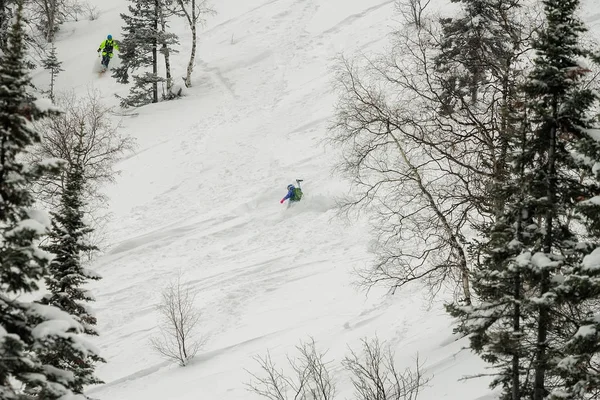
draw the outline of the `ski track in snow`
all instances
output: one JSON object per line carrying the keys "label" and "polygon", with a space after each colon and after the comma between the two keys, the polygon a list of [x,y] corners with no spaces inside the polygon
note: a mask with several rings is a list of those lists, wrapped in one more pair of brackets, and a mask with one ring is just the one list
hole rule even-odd
{"label": "ski track in snow", "polygon": [[[400,368],[412,366],[417,351],[433,379],[420,396],[420,400],[492,400],[485,380],[458,381],[462,376],[481,372],[483,363],[464,349],[466,341],[452,335],[450,321],[440,304],[427,304],[416,286],[390,296],[384,288],[373,288],[368,294],[356,288],[353,271],[372,264],[366,220],[350,223],[337,216],[335,197],[345,195],[348,185],[330,172],[338,150],[323,145],[336,99],[331,86],[331,68],[340,52],[349,55],[383,49],[393,24],[393,0],[221,0],[215,3],[219,15],[209,18],[206,29],[200,31],[193,85],[181,100],[126,111],[132,115],[121,118],[122,132],[136,137],[138,147],[117,165],[122,172],[107,189],[112,217],[107,227],[106,252],[93,266],[105,278],[90,286],[99,301],[91,306],[96,310],[101,336],[93,339],[109,363],[98,367],[99,376],[108,383],[89,390],[99,400],[251,400],[260,398],[244,389],[251,372],[258,372],[254,357],[269,352],[279,367],[300,341],[314,336],[320,350],[327,350],[338,383],[339,398],[351,398],[352,388],[339,364],[350,345],[357,350],[360,338],[377,336],[393,347]],[[58,76],[57,85],[81,93],[98,88],[107,104],[117,104],[114,94],[125,95],[128,90],[107,75],[99,78],[92,71],[97,67],[96,48],[108,31],[118,38],[126,5],[122,0],[99,1],[100,19],[65,24],[58,36],[58,48],[65,71]],[[196,304],[201,313],[201,330],[208,338],[206,346],[186,369],[166,363],[150,349],[149,339],[158,332],[156,307],[161,288],[181,271],[187,284],[197,294]],[[185,75],[190,36],[183,24],[172,24],[181,41],[181,52],[173,60],[175,80]],[[290,208],[278,204],[288,182],[302,177],[306,199]],[[587,13],[586,22],[595,24],[600,13]],[[36,82],[45,86],[45,73],[35,74]],[[432,5],[442,6],[447,0],[433,0]]]}
{"label": "ski track in snow", "polygon": [[389,0],[370,7],[359,13],[353,14],[347,17],[339,23],[323,32],[322,35],[328,35],[339,32],[343,28],[347,27],[353,24],[357,20],[364,17],[370,13],[378,10],[384,7],[386,7],[396,2],[396,0]]}

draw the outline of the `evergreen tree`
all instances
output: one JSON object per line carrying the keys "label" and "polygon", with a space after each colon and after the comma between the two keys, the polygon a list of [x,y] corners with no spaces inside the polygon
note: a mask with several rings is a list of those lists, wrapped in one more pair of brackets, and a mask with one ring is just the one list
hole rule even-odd
{"label": "evergreen tree", "polygon": [[44,214],[33,209],[34,200],[28,188],[34,178],[51,171],[58,172],[58,166],[48,163],[27,166],[22,163],[22,156],[29,146],[41,140],[26,118],[37,119],[49,114],[51,107],[42,108],[39,102],[30,103],[26,91],[30,82],[24,59],[22,11],[21,1],[16,14],[16,21],[10,32],[6,49],[0,58],[0,198],[0,229],[2,240],[0,244],[0,398],[10,400],[23,398],[20,385],[25,386],[25,391],[45,400],[50,400],[73,394],[70,388],[74,381],[69,371],[46,364],[37,356],[36,349],[56,349],[67,350],[84,358],[92,352],[77,334],[84,329],[72,317],[54,307],[25,301],[19,296],[37,291],[39,281],[47,276],[47,267],[51,258],[50,254],[38,248],[36,244],[47,230],[49,223]]}
{"label": "evergreen tree", "polygon": [[[85,184],[83,161],[80,141],[73,150],[74,156],[65,176],[65,184],[58,211],[53,213],[52,228],[50,235],[50,244],[45,249],[56,255],[50,264],[49,269],[50,274],[46,279],[46,284],[50,294],[43,299],[42,303],[52,305],[68,313],[83,326],[84,333],[90,335],[97,335],[95,328],[96,320],[84,302],[95,301],[91,293],[82,287],[88,280],[98,280],[101,276],[82,266],[82,259],[85,252],[97,250],[96,247],[87,243],[87,237],[93,230],[84,223],[84,205],[83,200]],[[55,367],[66,369],[74,373],[75,379],[71,387],[75,393],[82,393],[85,385],[103,383],[94,374],[95,363],[105,361],[96,354],[91,354],[84,358],[77,353],[72,353],[67,350],[57,353],[43,348],[40,352],[42,360]]]}
{"label": "evergreen tree", "polygon": [[511,179],[495,193],[507,201],[504,212],[489,232],[485,260],[473,278],[474,288],[482,302],[472,307],[449,307],[451,313],[462,320],[459,330],[471,335],[471,347],[497,368],[498,376],[491,384],[504,386],[503,399],[587,399],[598,395],[598,368],[600,320],[595,306],[600,298],[600,263],[596,257],[600,243],[600,202],[596,196],[600,191],[597,163],[600,159],[600,135],[594,134],[590,112],[598,103],[598,96],[583,82],[586,70],[577,61],[589,55],[577,42],[585,28],[575,15],[579,0],[545,0],[546,25],[534,45],[537,52],[533,69],[523,90],[526,101],[522,118],[530,124],[529,128],[510,137]]}
{"label": "evergreen tree", "polygon": [[[462,322],[456,330],[470,336],[470,344],[472,349],[495,367],[496,375],[491,384],[492,387],[502,386],[504,390],[500,398],[504,400],[518,400],[531,397],[531,390],[524,383],[532,380],[530,369],[522,360],[532,359],[532,351],[523,344],[527,340],[531,341],[531,316],[527,314],[524,303],[531,292],[525,293],[524,284],[530,281],[528,274],[529,259],[527,251],[538,239],[533,232],[537,227],[526,202],[533,199],[525,192],[528,184],[525,175],[525,164],[527,160],[524,148],[529,145],[523,129],[521,134],[511,138],[507,161],[513,166],[509,172],[510,178],[503,186],[496,185],[490,195],[504,199],[502,212],[491,226],[484,228],[482,235],[488,239],[481,247],[482,262],[473,269],[471,280],[473,289],[480,301],[472,305],[463,307],[455,305],[448,306],[449,312]],[[526,115],[521,116],[526,120]]]}
{"label": "evergreen tree", "polygon": [[522,29],[515,16],[521,8],[521,0],[450,0],[454,3],[460,3],[463,11],[456,18],[444,18],[440,21],[442,29],[442,40],[440,44],[440,53],[435,59],[436,68],[443,76],[443,89],[449,101],[447,112],[468,102],[473,103],[477,101],[481,87],[492,81],[499,82],[511,78],[507,75],[519,52],[523,51]]}
{"label": "evergreen tree", "polygon": [[55,43],[51,43],[51,48],[49,53],[46,58],[42,60],[42,67],[50,72],[50,85],[48,93],[51,100],[54,101],[55,97],[54,94],[55,81],[56,77],[60,72],[64,71],[61,67],[62,63],[58,59],[56,52],[56,48],[54,44]]}
{"label": "evergreen tree", "polygon": [[[121,106],[127,107],[132,106],[138,106],[158,102],[158,84],[167,80],[158,74],[158,58],[159,46],[161,52],[168,57],[169,53],[177,42],[177,36],[166,31],[166,6],[162,0],[131,0],[133,4],[128,7],[130,15],[120,14],[125,23],[123,37],[120,42],[121,54],[120,52],[121,65],[115,69],[113,76],[121,83],[129,83],[129,73],[133,75],[133,86],[128,97],[121,100]],[[152,72],[145,71],[140,74],[132,74],[138,70],[152,66]]]}
{"label": "evergreen tree", "polygon": [[[600,298],[600,268],[588,268],[593,253],[600,245],[600,205],[593,201],[586,201],[581,204],[576,200],[594,198],[600,191],[599,176],[595,165],[588,160],[600,161],[600,143],[593,137],[591,111],[598,106],[598,94],[582,81],[588,70],[580,64],[580,60],[592,55],[580,45],[580,36],[586,29],[576,15],[580,4],[580,0],[544,0],[547,23],[535,46],[538,54],[535,60],[535,66],[526,89],[536,130],[529,156],[538,158],[543,168],[537,171],[531,171],[532,191],[537,198],[536,213],[544,223],[540,225],[540,240],[536,251],[542,253],[549,261],[537,270],[534,282],[539,289],[538,302],[534,302],[537,324],[535,362],[534,400],[542,400],[550,393],[552,398],[580,399],[597,389],[599,371],[589,363],[598,356],[598,346],[588,348],[572,344],[576,342],[585,343],[580,327],[587,326],[598,317],[595,304]],[[558,376],[562,377],[560,385],[548,385]],[[577,376],[578,385],[573,385],[573,376]],[[595,380],[596,385],[588,385]],[[597,320],[595,327],[600,327]]]}
{"label": "evergreen tree", "polygon": [[13,0],[0,0],[0,55],[7,48],[8,42],[8,36],[10,29],[10,21],[12,17],[12,12]]}
{"label": "evergreen tree", "polygon": [[[457,128],[468,147],[477,149],[486,173],[482,178],[481,189],[486,192],[495,185],[502,185],[506,177],[506,156],[509,136],[519,129],[520,120],[513,118],[520,101],[518,91],[519,82],[524,74],[521,67],[524,50],[528,47],[530,34],[521,22],[522,0],[451,0],[461,5],[462,11],[454,18],[441,19],[442,34],[439,46],[439,54],[434,58],[436,73],[441,115],[448,118]],[[483,207],[479,207],[486,216],[490,214],[495,217],[501,214],[504,202],[501,196],[491,199],[484,193]]]}
{"label": "evergreen tree", "polygon": [[[450,127],[450,135],[443,129],[439,140],[456,142],[459,149],[451,156],[461,164],[466,159],[476,160],[475,170],[478,175],[468,193],[482,198],[479,202],[471,202],[479,214],[477,224],[484,220],[492,220],[501,215],[504,201],[500,196],[490,197],[488,192],[495,186],[502,186],[507,176],[507,163],[508,138],[518,128],[522,121],[514,118],[520,101],[518,87],[523,78],[522,61],[524,50],[528,47],[530,34],[521,22],[522,0],[451,0],[461,6],[461,11],[455,17],[441,19],[441,35],[437,49],[438,53],[434,58],[435,80],[434,84],[440,117],[446,120],[445,124]],[[465,156],[465,148],[471,155]],[[451,151],[457,146],[450,146]]]}

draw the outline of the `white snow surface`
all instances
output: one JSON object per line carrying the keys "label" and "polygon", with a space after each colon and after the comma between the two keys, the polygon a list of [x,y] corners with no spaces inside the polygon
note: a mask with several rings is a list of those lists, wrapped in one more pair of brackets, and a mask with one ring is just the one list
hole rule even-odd
{"label": "white snow surface", "polygon": [[[386,48],[390,32],[397,26],[393,0],[214,0],[217,13],[201,30],[192,86],[183,99],[126,111],[121,132],[136,138],[138,148],[117,166],[122,172],[106,191],[112,216],[107,226],[106,253],[92,266],[104,279],[89,285],[98,301],[91,306],[97,311],[99,337],[92,339],[108,362],[98,366],[97,373],[106,383],[89,390],[90,396],[102,400],[249,400],[261,398],[245,389],[251,373],[261,372],[252,357],[269,353],[279,367],[286,368],[285,358],[302,341],[313,337],[319,349],[328,352],[340,399],[352,399],[352,387],[340,363],[349,346],[358,351],[360,338],[377,336],[394,348],[399,369],[412,366],[417,352],[431,380],[419,400],[481,400],[494,398],[485,379],[458,380],[467,375],[488,372],[482,362],[465,348],[468,342],[452,335],[452,322],[443,309],[443,297],[432,303],[424,301],[418,287],[404,289],[391,296],[381,287],[365,293],[356,289],[354,270],[371,264],[367,221],[346,221],[336,216],[335,197],[346,194],[350,186],[330,172],[338,153],[323,144],[336,99],[332,86],[332,67],[338,54],[370,53]],[[82,94],[98,88],[107,103],[117,105],[114,94],[125,95],[128,89],[106,74],[98,76],[97,46],[109,33],[119,40],[122,24],[119,15],[129,4],[122,0],[91,1],[101,11],[98,20],[64,23],[56,43],[64,71],[57,78],[57,88]],[[202,312],[201,331],[210,337],[205,347],[185,369],[165,362],[151,350],[148,340],[159,332],[157,306],[161,288],[181,271],[187,284],[197,293],[196,306]],[[172,23],[183,43],[173,61],[176,80],[184,76],[190,43],[184,22]],[[304,200],[290,209],[277,202],[296,178],[303,178]],[[596,30],[600,24],[600,8],[591,0],[584,3],[585,21]],[[49,83],[44,70],[33,78],[41,88]],[[435,6],[447,6],[447,0],[433,0]]]}

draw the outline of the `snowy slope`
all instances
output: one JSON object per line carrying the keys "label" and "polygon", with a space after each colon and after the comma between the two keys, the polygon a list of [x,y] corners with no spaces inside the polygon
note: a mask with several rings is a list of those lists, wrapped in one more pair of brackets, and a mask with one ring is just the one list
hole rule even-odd
{"label": "snowy slope", "polygon": [[[347,192],[347,185],[329,172],[337,153],[322,144],[335,99],[331,86],[331,68],[338,53],[368,52],[382,48],[395,24],[393,0],[215,0],[217,12],[201,34],[193,86],[180,101],[147,106],[122,120],[123,132],[137,138],[137,150],[117,166],[122,170],[116,184],[107,188],[112,216],[108,229],[107,253],[94,266],[105,278],[93,287],[101,335],[96,341],[108,363],[97,370],[106,384],[90,390],[90,394],[101,400],[201,400],[256,399],[244,386],[257,366],[251,357],[270,351],[274,360],[283,365],[285,354],[311,335],[333,361],[341,399],[350,397],[352,391],[339,364],[349,345],[356,348],[361,337],[376,335],[395,346],[399,365],[410,366],[417,351],[433,378],[420,399],[489,399],[485,380],[457,381],[465,375],[482,372],[480,360],[462,349],[466,341],[455,341],[441,303],[427,304],[415,288],[390,296],[378,289],[366,294],[355,289],[353,270],[370,262],[368,230],[364,221],[351,223],[336,217],[334,198]],[[210,335],[204,351],[185,369],[167,364],[150,350],[148,339],[156,333],[158,292],[180,270],[197,293],[197,305],[202,311],[203,331]],[[107,102],[117,104],[113,94],[127,91],[107,75],[100,79],[93,71],[98,43],[109,33],[119,39],[121,22],[118,15],[127,8],[123,0],[104,0],[96,5],[102,10],[99,20],[65,24],[59,38],[59,53],[64,61],[59,87],[82,93],[93,88],[100,90]],[[306,200],[289,210],[279,204],[287,185],[296,178],[304,178]],[[183,77],[189,45],[184,24],[173,27],[183,41],[175,63],[175,75]],[[600,7],[587,0],[585,20],[600,30]],[[39,74],[35,81],[41,85],[46,76]]]}

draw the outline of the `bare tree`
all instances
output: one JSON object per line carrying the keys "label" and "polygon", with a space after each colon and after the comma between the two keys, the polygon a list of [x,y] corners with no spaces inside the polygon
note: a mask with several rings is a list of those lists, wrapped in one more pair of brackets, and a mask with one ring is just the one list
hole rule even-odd
{"label": "bare tree", "polygon": [[425,11],[431,0],[396,0],[395,7],[397,11],[403,18],[403,20],[410,24],[414,24],[414,26],[418,28],[422,28],[424,23],[424,15]]}
{"label": "bare tree", "polygon": [[179,274],[176,280],[170,283],[162,292],[162,298],[160,303],[157,307],[161,320],[159,327],[160,331],[160,336],[151,339],[151,345],[155,351],[168,360],[177,362],[181,366],[186,366],[206,342],[206,337],[199,335],[197,330],[200,319],[200,312],[195,306],[195,293],[181,281],[183,275]]}
{"label": "bare tree", "polygon": [[[502,184],[506,178],[507,137],[520,128],[521,121],[512,117],[522,102],[517,87],[523,79],[530,32],[536,27],[519,19],[520,0],[486,3],[486,8],[465,9],[463,18],[443,19],[435,18],[426,11],[428,0],[400,0],[396,6],[405,19],[403,27],[394,33],[392,50],[378,57],[350,60],[343,57],[336,72],[339,101],[330,139],[344,154],[337,168],[352,181],[356,189],[354,197],[342,200],[342,211],[366,211],[375,215],[374,226],[378,241],[374,249],[378,257],[374,267],[361,272],[361,282],[368,286],[384,283],[395,289],[411,282],[423,282],[432,295],[445,286],[451,286],[466,304],[471,304],[470,267],[478,262],[478,243],[473,239],[476,231],[485,229],[504,209],[503,199],[489,195],[493,188]],[[478,18],[486,22],[469,26],[469,21]]]}
{"label": "bare tree", "polygon": [[253,381],[248,384],[249,390],[270,400],[304,399],[319,400],[332,400],[335,395],[335,390],[325,357],[326,354],[317,351],[313,338],[308,342],[302,343],[296,347],[299,353],[299,357],[295,359],[288,356],[288,362],[293,374],[289,377],[282,370],[278,370],[273,362],[269,353],[264,357],[255,357],[265,375],[261,377],[252,373]]}
{"label": "bare tree", "polygon": [[422,387],[428,383],[431,378],[423,376],[422,365],[417,356],[415,369],[407,369],[401,372],[395,367],[394,354],[390,348],[384,351],[378,339],[369,340],[362,339],[362,355],[357,355],[353,350],[343,361],[344,367],[352,373],[352,382],[355,389],[356,400],[416,400]]}
{"label": "bare tree", "polygon": [[46,40],[51,44],[54,40],[54,35],[58,29],[59,19],[59,0],[36,0],[32,3],[37,6],[38,16],[42,17],[38,21],[38,28],[43,34]]}
{"label": "bare tree", "polygon": [[[459,284],[466,304],[471,302],[467,253],[460,229],[465,223],[471,204],[454,202],[452,198],[442,198],[439,194],[459,183],[456,176],[440,180],[441,172],[435,170],[438,166],[451,167],[442,159],[433,157],[418,143],[407,138],[423,134],[422,129],[428,125],[426,109],[423,113],[415,112],[416,102],[390,105],[382,91],[363,82],[356,67],[345,59],[338,75],[338,83],[341,87],[336,124],[332,127],[332,142],[343,149],[344,157],[337,169],[351,179],[357,191],[356,197],[344,200],[341,205],[343,211],[367,210],[375,216],[373,220],[377,236],[375,251],[378,257],[375,266],[360,273],[362,282],[369,287],[384,281],[394,289],[415,281],[425,282],[433,294],[445,284]],[[459,174],[459,168],[455,168],[457,174],[467,180],[468,174]]]}
{"label": "bare tree", "polygon": [[204,24],[207,16],[216,14],[216,11],[209,5],[208,0],[175,0],[175,10],[179,15],[184,16],[190,29],[192,42],[190,57],[187,68],[186,76],[184,80],[186,87],[191,87],[191,77],[195,61],[197,45],[197,29],[198,25]]}
{"label": "bare tree", "polygon": [[78,15],[84,10],[77,0],[33,0],[28,3],[28,11],[31,20],[35,21],[36,27],[48,43],[54,42],[54,38],[60,24],[68,20],[78,20]]}
{"label": "bare tree", "polygon": [[100,14],[98,7],[87,1],[82,4],[82,12],[84,12],[88,19],[88,20],[93,21],[98,19]]}
{"label": "bare tree", "polygon": [[[56,104],[64,110],[62,114],[56,117],[37,123],[37,128],[43,138],[42,143],[33,149],[29,156],[34,162],[47,158],[58,158],[66,160],[69,165],[73,164],[75,160],[74,148],[81,141],[83,154],[81,155],[86,185],[86,202],[92,207],[97,207],[103,197],[99,190],[102,184],[113,182],[118,173],[113,166],[127,153],[134,148],[134,138],[121,136],[118,131],[120,125],[112,123],[111,109],[102,104],[99,92],[92,91],[82,98],[77,96],[72,92],[59,94],[56,98]],[[45,177],[38,181],[34,189],[39,199],[53,208],[64,188],[64,174],[56,177]]]}
{"label": "bare tree", "polygon": [[[332,376],[329,369],[331,362],[324,361],[326,353],[317,352],[314,339],[296,346],[299,354],[297,358],[287,357],[289,366],[290,375],[276,367],[269,353],[264,357],[255,357],[262,370],[261,376],[251,373],[254,380],[248,384],[249,390],[270,400],[331,400],[335,398],[336,392]],[[351,375],[351,380],[355,388],[356,400],[416,400],[420,391],[430,380],[422,375],[422,366],[417,357],[415,369],[407,369],[401,372],[395,367],[393,353],[389,348],[384,352],[381,345],[377,339],[371,340],[363,339],[362,354],[358,355],[353,351],[343,360],[342,364]]]}

